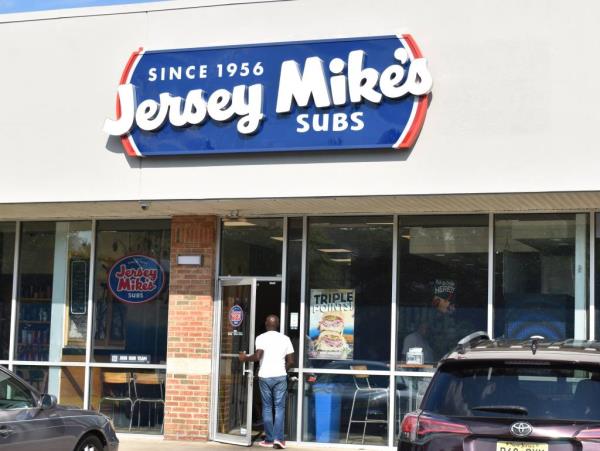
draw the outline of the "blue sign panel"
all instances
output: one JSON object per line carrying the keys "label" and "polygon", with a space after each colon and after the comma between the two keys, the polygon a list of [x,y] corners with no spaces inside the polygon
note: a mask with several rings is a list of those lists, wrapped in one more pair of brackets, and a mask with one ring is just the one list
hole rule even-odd
{"label": "blue sign panel", "polygon": [[120,136],[128,155],[145,156],[383,148],[411,148],[425,119],[432,78],[418,47],[410,35],[361,38],[159,51],[140,51],[133,54],[124,71],[118,91],[116,120],[106,120],[104,130],[111,135]]}
{"label": "blue sign panel", "polygon": [[132,303],[141,303],[149,301],[158,296],[164,287],[165,280],[164,271],[158,262],[154,259],[150,257],[142,255],[132,255],[121,258],[113,265],[108,274],[108,285],[110,290],[114,297],[123,302]]}

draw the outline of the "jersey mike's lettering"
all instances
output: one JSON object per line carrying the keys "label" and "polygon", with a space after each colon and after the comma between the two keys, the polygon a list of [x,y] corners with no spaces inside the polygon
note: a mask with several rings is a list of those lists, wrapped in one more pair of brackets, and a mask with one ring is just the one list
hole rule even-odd
{"label": "jersey mike's lettering", "polygon": [[164,271],[158,262],[154,259],[150,257],[142,255],[133,255],[124,257],[115,262],[108,275],[107,281],[107,285],[114,297],[123,302],[132,302],[137,303],[150,301],[160,294],[164,286]]}
{"label": "jersey mike's lettering", "polygon": [[[293,100],[300,107],[308,107],[311,97],[318,108],[327,108],[346,105],[349,101],[353,103],[361,103],[366,100],[379,105],[383,98],[398,99],[410,93],[417,96],[427,94],[432,88],[432,79],[423,58],[415,59],[410,66],[406,78],[403,64],[408,63],[408,53],[404,48],[398,48],[394,53],[394,57],[401,63],[388,66],[381,73],[373,68],[364,68],[365,52],[361,50],[350,52],[347,63],[339,58],[332,59],[328,66],[333,75],[328,83],[323,62],[319,57],[311,57],[306,60],[302,74],[298,63],[293,60],[286,61],[282,64],[276,110],[277,114],[291,112]],[[347,65],[347,75],[342,74]]]}
{"label": "jersey mike's lettering", "polygon": [[410,35],[328,41],[320,41],[239,47],[142,52],[133,56],[127,67],[118,90],[117,118],[105,120],[104,131],[108,134],[121,137],[127,153],[135,156],[295,150],[309,150],[343,148],[411,147],[424,120],[432,79],[426,62]]}
{"label": "jersey mike's lettering", "polygon": [[125,84],[118,87],[120,103],[121,117],[115,121],[107,119],[104,129],[107,134],[119,136],[130,132],[134,125],[145,131],[158,131],[167,121],[175,127],[184,127],[192,125],[202,125],[208,117],[218,122],[225,122],[237,117],[237,132],[247,135],[255,132],[264,116],[262,112],[262,104],[263,88],[259,83],[248,87],[243,85],[235,86],[231,92],[225,89],[220,89],[214,92],[206,100],[206,93],[201,89],[190,90],[185,99],[166,92],[159,94],[159,103],[152,99],[146,99],[136,106],[135,91],[135,86],[131,84]]}

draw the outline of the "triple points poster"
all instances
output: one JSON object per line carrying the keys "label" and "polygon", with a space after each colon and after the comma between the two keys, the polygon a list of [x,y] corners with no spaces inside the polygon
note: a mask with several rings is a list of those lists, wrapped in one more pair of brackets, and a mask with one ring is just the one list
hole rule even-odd
{"label": "triple points poster", "polygon": [[341,360],[349,360],[353,358],[354,334],[355,289],[311,289],[310,294],[309,333],[310,342],[308,352],[309,358],[316,359]]}

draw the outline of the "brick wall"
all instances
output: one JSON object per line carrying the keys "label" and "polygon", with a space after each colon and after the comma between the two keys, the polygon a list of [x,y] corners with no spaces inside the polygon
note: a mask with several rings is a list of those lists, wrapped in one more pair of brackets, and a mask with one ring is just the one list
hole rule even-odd
{"label": "brick wall", "polygon": [[[171,262],[168,331],[165,433],[165,439],[184,440],[207,440],[210,410],[213,304],[216,245],[216,218],[212,216],[187,216],[172,218],[171,247]],[[202,267],[177,265],[177,255],[203,255]]]}

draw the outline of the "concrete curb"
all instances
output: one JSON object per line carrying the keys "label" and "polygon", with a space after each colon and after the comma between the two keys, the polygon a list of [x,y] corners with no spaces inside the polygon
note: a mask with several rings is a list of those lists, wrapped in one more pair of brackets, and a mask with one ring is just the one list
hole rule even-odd
{"label": "concrete curb", "polygon": [[[160,437],[153,438],[147,437],[134,437],[129,436],[125,437],[120,437],[120,442],[119,451],[168,451],[191,450],[236,451],[243,451],[246,449],[264,449],[255,444],[250,448],[236,445],[231,445],[214,442],[201,442],[179,441],[164,440]],[[295,449],[305,451],[321,451],[328,448],[315,448],[290,444],[286,449]],[[335,449],[341,451],[352,449],[356,451],[356,448],[340,448],[336,447]],[[387,449],[385,448],[376,448],[379,449]]]}

